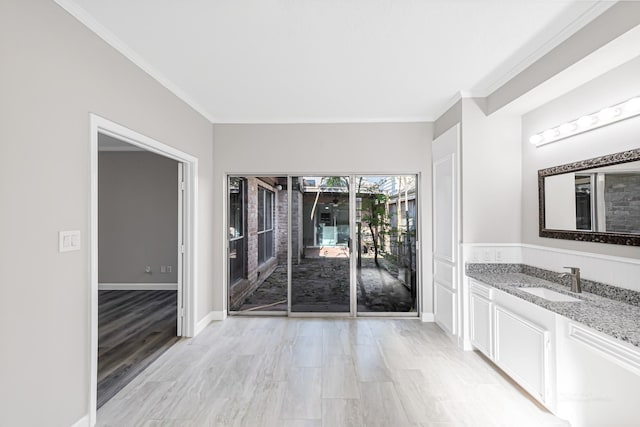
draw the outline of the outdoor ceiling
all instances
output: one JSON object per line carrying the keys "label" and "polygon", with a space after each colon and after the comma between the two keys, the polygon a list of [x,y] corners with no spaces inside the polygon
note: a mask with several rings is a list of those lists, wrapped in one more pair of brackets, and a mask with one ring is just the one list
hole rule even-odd
{"label": "outdoor ceiling", "polygon": [[215,123],[289,123],[423,121],[436,119],[459,94],[484,97],[605,10],[613,2],[549,0],[256,0],[55,0],[167,87]]}

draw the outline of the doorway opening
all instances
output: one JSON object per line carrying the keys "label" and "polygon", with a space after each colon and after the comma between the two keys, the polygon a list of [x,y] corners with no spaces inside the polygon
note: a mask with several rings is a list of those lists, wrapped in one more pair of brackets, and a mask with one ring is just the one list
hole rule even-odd
{"label": "doorway opening", "polygon": [[178,340],[178,311],[180,295],[178,273],[182,271],[182,258],[179,248],[182,226],[181,222],[182,212],[181,200],[182,164],[174,160],[142,149],[99,132],[98,139],[98,364],[97,403],[98,409],[114,396],[167,349]]}
{"label": "doorway opening", "polygon": [[195,230],[197,159],[93,114],[91,118],[91,204],[90,227],[90,277],[91,293],[90,364],[91,394],[89,403],[90,423],[95,424],[97,410],[182,336],[192,336],[194,328],[193,311],[194,304]]}
{"label": "doorway opening", "polygon": [[[417,174],[377,176],[366,175],[320,176],[294,176],[271,178],[273,184],[288,191],[280,191],[275,208],[270,205],[261,211],[252,206],[264,198],[253,188],[252,180],[262,181],[266,178],[228,176],[228,276],[230,313],[267,312],[299,316],[319,314],[333,316],[401,316],[418,317],[419,286],[418,232],[418,203]],[[265,213],[269,208],[278,213],[273,227],[280,230],[271,245],[277,249],[278,266],[261,280],[256,280],[255,267],[259,262],[251,241],[259,238],[259,231],[252,216],[269,223]],[[278,283],[278,293],[272,293],[274,281]],[[237,299],[248,288],[247,296]]]}

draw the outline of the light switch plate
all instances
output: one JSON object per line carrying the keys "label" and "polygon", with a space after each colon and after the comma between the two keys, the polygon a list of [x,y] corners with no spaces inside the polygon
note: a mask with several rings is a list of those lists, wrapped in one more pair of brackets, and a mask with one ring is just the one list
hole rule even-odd
{"label": "light switch plate", "polygon": [[72,230],[70,231],[59,231],[59,252],[63,252],[76,251],[80,250],[80,230]]}

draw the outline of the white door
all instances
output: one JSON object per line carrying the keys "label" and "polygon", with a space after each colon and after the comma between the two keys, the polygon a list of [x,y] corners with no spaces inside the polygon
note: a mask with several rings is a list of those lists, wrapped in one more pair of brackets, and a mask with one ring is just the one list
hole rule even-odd
{"label": "white door", "polygon": [[458,278],[458,238],[460,225],[459,212],[458,152],[459,142],[459,125],[456,125],[434,140],[432,147],[433,193],[433,271],[434,293],[434,315],[436,323],[447,332],[453,335],[457,334],[458,304],[459,293]]}
{"label": "white door", "polygon": [[184,251],[184,222],[183,218],[184,206],[184,193],[185,189],[184,178],[184,170],[182,162],[178,162],[178,245],[177,270],[177,336],[183,336],[182,326],[184,313],[183,298],[183,271]]}

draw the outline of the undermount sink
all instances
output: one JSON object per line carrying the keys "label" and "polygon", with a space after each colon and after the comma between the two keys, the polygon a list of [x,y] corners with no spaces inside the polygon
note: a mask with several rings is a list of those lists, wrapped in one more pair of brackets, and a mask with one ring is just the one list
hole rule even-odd
{"label": "undermount sink", "polygon": [[577,302],[581,301],[580,299],[558,292],[552,290],[547,288],[537,287],[520,287],[519,290],[523,291],[542,298],[546,299],[550,301],[559,302]]}

